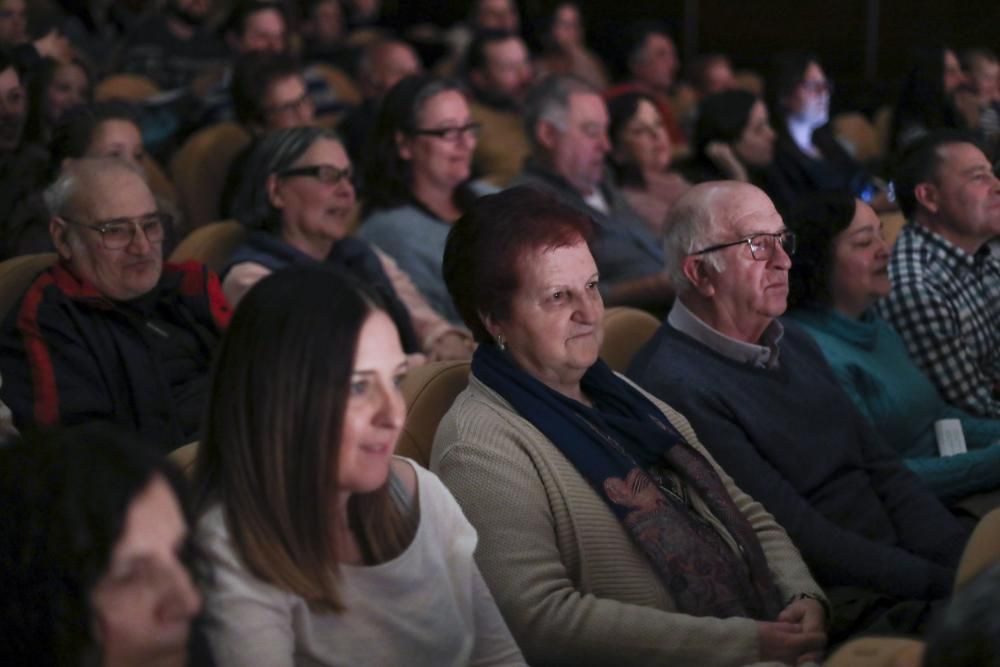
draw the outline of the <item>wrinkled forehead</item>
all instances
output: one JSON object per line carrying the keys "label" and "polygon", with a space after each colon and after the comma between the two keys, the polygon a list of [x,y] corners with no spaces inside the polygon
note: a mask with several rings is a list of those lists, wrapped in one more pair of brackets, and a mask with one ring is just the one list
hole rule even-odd
{"label": "wrinkled forehead", "polygon": [[936,149],[938,160],[935,175],[939,177],[952,174],[960,174],[985,168],[992,171],[992,166],[981,149],[972,143],[962,142],[942,144]]}
{"label": "wrinkled forehead", "polygon": [[713,218],[713,229],[725,237],[738,238],[757,233],[772,233],[782,231],[785,227],[783,220],[771,201],[764,193],[754,189],[733,194],[720,204]]}
{"label": "wrinkled forehead", "polygon": [[95,220],[104,220],[137,217],[153,213],[157,210],[155,199],[145,181],[139,174],[124,168],[88,174],[81,179],[75,196],[70,203],[71,214],[77,217],[89,217]]}

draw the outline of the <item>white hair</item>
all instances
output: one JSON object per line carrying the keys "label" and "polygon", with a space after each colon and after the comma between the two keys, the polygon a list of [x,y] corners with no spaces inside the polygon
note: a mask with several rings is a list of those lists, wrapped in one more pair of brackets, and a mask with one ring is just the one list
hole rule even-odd
{"label": "white hair", "polygon": [[[692,253],[716,243],[716,230],[718,226],[714,213],[714,196],[682,197],[670,210],[664,222],[665,231],[663,241],[665,268],[678,296],[685,293],[693,286],[683,272],[684,260]],[[714,270],[720,273],[725,270],[725,261],[721,253],[711,252],[702,255],[703,260]]]}

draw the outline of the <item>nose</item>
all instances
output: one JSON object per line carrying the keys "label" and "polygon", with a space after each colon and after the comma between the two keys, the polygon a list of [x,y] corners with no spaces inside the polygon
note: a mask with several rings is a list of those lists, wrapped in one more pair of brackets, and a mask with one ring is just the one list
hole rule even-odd
{"label": "nose", "polygon": [[599,322],[603,316],[603,300],[598,290],[591,292],[585,292],[584,295],[578,302],[577,308],[574,313],[574,317],[575,321],[585,324],[593,324]]}
{"label": "nose", "polygon": [[609,137],[606,131],[600,133],[598,140],[597,147],[603,154],[607,154],[611,150],[611,146]]}
{"label": "nose", "polygon": [[791,268],[792,264],[791,258],[782,245],[776,238],[773,253],[769,263],[774,268],[787,271]]}
{"label": "nose", "polygon": [[126,249],[130,254],[141,256],[147,254],[150,250],[152,245],[142,228],[137,223],[133,223],[133,235]]}
{"label": "nose", "polygon": [[406,414],[405,403],[401,392],[396,384],[390,380],[381,383],[382,404],[376,414],[377,421],[380,426],[398,431],[402,429]]}
{"label": "nose", "polygon": [[198,614],[202,605],[202,597],[185,566],[178,562],[172,568],[165,584],[164,595],[159,610],[161,621],[182,621],[189,620]]}

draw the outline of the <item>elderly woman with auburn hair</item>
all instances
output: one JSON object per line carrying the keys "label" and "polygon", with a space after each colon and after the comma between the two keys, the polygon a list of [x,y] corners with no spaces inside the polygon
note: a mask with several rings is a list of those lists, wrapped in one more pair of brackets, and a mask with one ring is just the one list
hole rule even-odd
{"label": "elderly woman with auburn hair", "polygon": [[398,385],[409,366],[395,326],[375,295],[350,276],[325,265],[303,265],[284,269],[260,281],[244,296],[221,347],[195,473],[200,510],[199,539],[216,567],[207,595],[208,635],[220,665],[524,665],[523,660],[472,558],[478,537],[447,490],[434,476],[410,461],[392,456],[406,409]]}
{"label": "elderly woman with auburn hair", "polygon": [[705,451],[686,418],[615,373],[599,359],[603,310],[596,265],[587,245],[595,230],[590,218],[531,188],[515,188],[481,199],[452,229],[445,252],[444,276],[457,306],[480,344],[473,358],[471,382],[440,423],[431,462],[479,532],[478,562],[513,633],[531,664],[645,665],[684,664],[731,666],[767,661],[795,664],[817,658],[825,642],[823,595],[787,535],[762,506],[741,492]]}

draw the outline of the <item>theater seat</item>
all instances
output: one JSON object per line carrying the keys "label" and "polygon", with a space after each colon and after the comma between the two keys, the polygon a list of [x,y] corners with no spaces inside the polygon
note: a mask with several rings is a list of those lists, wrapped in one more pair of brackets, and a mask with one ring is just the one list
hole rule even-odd
{"label": "theater seat", "polygon": [[205,265],[216,274],[222,271],[232,253],[246,240],[246,229],[234,219],[207,224],[193,231],[182,240],[170,255],[170,261],[177,262],[197,261]]}
{"label": "theater seat", "polygon": [[600,356],[613,370],[624,373],[636,353],[653,335],[660,326],[660,321],[652,315],[639,309],[628,307],[614,307],[607,310],[604,317],[604,339]]}
{"label": "theater seat", "polygon": [[837,139],[850,145],[850,151],[855,159],[863,163],[882,158],[883,155],[879,138],[874,125],[860,112],[844,112],[836,115],[832,120],[835,135]]}
{"label": "theater seat", "polygon": [[94,101],[101,102],[116,99],[138,102],[151,98],[159,93],[160,89],[155,82],[148,78],[140,75],[123,73],[109,76],[97,83],[94,89]]}
{"label": "theater seat", "polygon": [[867,637],[849,641],[840,648],[824,663],[824,667],[920,667],[923,661],[924,643],[917,639],[881,637]]}
{"label": "theater seat", "polygon": [[882,225],[884,238],[890,247],[894,244],[906,222],[905,218],[901,212],[896,211],[878,214]]}
{"label": "theater seat", "polygon": [[321,75],[328,85],[334,92],[338,101],[350,106],[356,106],[362,102],[362,96],[359,87],[351,77],[344,71],[332,65],[325,63],[313,63],[309,68]]}
{"label": "theater seat", "polygon": [[54,264],[57,258],[56,253],[38,253],[15,257],[0,263],[0,322],[4,319],[30,285],[37,275]]}
{"label": "theater seat", "polygon": [[460,392],[467,386],[470,367],[469,361],[447,361],[429,363],[408,373],[401,386],[407,408],[407,415],[397,448],[397,454],[411,458],[424,467],[429,466],[434,436],[440,421]]}
{"label": "theater seat", "polygon": [[194,464],[197,454],[199,443],[196,441],[173,450],[168,456],[169,460],[181,470],[186,476],[191,477],[194,469]]}
{"label": "theater seat", "polygon": [[231,163],[235,158],[251,141],[249,133],[235,122],[224,122],[201,130],[190,137],[174,156],[169,165],[169,174],[178,192],[181,206],[184,212],[187,229],[192,230],[220,218],[220,202]]}
{"label": "theater seat", "polygon": [[959,588],[971,580],[980,572],[993,563],[1000,561],[1000,509],[995,509],[984,516],[979,522],[967,543],[957,570],[955,589]]}

